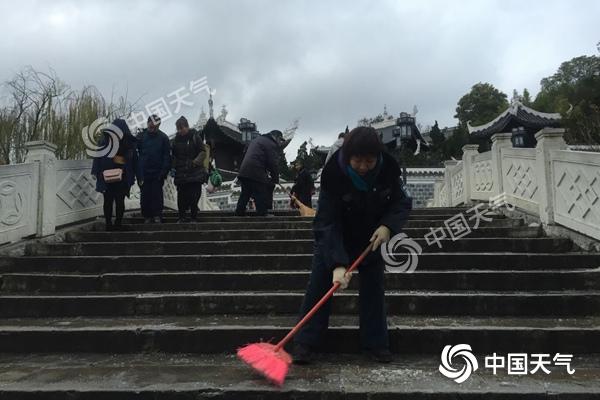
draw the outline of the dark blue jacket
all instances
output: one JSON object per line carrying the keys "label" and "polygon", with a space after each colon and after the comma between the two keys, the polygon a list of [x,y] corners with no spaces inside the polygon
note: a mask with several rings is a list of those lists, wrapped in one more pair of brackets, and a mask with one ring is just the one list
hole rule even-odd
{"label": "dark blue jacket", "polygon": [[[138,161],[137,149],[136,148],[137,143],[136,138],[130,134],[126,135],[120,143],[120,148],[117,154],[124,155],[126,162],[124,166],[124,177],[128,187],[134,185]],[[106,191],[106,184],[103,177],[103,171],[120,167],[122,166],[113,162],[112,157],[103,156],[103,157],[94,158],[93,160],[91,173],[96,177],[96,191],[103,193]],[[99,144],[100,149],[106,147],[108,140],[108,136],[104,135]],[[127,145],[128,150],[123,150],[124,142],[128,142]],[[129,198],[129,193],[126,194]]]}
{"label": "dark blue jacket", "polygon": [[[382,158],[383,162],[372,191],[362,192],[356,189],[346,171],[341,150],[337,150],[323,168],[317,211],[313,224],[313,228],[316,246],[321,246],[321,253],[326,257],[325,264],[332,268],[339,266],[349,266],[367,246],[374,231],[381,225],[388,226],[392,236],[400,232],[407,221],[412,207],[412,200],[402,188],[400,167],[392,156],[384,152]],[[369,263],[382,260],[380,251],[376,251],[367,256],[364,262]]]}
{"label": "dark blue jacket", "polygon": [[137,135],[139,159],[137,175],[139,181],[159,179],[165,179],[171,167],[170,144],[168,136],[163,132],[159,130],[152,133],[146,129]]}

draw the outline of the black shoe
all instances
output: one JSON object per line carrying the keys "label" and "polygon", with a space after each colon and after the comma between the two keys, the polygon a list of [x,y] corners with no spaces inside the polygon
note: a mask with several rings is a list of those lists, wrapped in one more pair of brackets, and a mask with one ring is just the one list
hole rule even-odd
{"label": "black shoe", "polygon": [[303,365],[310,364],[313,360],[314,356],[312,351],[309,346],[301,343],[294,343],[292,354],[293,363],[299,365]]}
{"label": "black shoe", "polygon": [[367,356],[367,357],[373,361],[381,363],[390,363],[392,360],[392,353],[386,348],[384,349],[365,350],[364,352]]}
{"label": "black shoe", "polygon": [[153,223],[153,218],[145,218],[144,221],[145,224],[149,224]]}
{"label": "black shoe", "polygon": [[153,222],[156,223],[161,223],[163,222],[161,217],[157,216],[153,218]]}
{"label": "black shoe", "polygon": [[188,223],[190,220],[187,218],[180,218],[175,222],[180,223]]}

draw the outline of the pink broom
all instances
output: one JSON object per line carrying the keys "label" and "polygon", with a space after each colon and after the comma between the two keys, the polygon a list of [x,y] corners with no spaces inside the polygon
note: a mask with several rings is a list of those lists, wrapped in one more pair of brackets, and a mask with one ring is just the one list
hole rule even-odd
{"label": "pink broom", "polygon": [[[340,282],[335,282],[331,288],[282,340],[276,344],[261,342],[259,343],[249,344],[238,349],[237,354],[239,358],[278,386],[282,386],[288,372],[289,366],[292,362],[292,358],[283,348],[310,318],[318,311],[321,306],[329,300],[340,286]],[[360,255],[347,270],[347,273],[354,271],[372,249],[372,243]]]}

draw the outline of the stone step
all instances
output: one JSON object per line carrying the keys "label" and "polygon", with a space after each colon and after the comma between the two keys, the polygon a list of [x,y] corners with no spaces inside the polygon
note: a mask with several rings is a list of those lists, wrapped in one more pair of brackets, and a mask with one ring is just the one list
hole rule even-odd
{"label": "stone step", "polygon": [[[245,315],[292,314],[299,310],[304,292],[287,290],[263,292],[222,292],[203,291],[171,293],[150,292],[128,293],[110,293],[33,295],[7,294],[0,297],[0,317],[40,317],[184,315],[241,314]],[[501,292],[497,291],[395,291],[387,290],[386,295],[389,315],[525,316],[567,316],[600,315],[600,291],[554,291],[534,292],[512,291]],[[344,291],[335,295],[332,308],[335,313],[350,314],[358,311],[358,293],[354,291]]]}
{"label": "stone step", "polygon": [[[294,230],[282,229],[265,230],[261,229],[247,229],[245,230],[225,230],[195,231],[184,230],[178,231],[141,231],[137,232],[129,231],[122,232],[84,231],[71,231],[66,233],[65,242],[116,242],[157,241],[170,242],[174,241],[243,240],[273,240],[277,239],[284,240],[307,239],[313,238],[313,229],[298,229]],[[544,236],[540,227],[521,227],[517,229],[509,227],[481,227],[469,233],[469,238],[480,237],[502,237],[534,238]],[[425,228],[408,228],[403,231],[410,237],[423,237],[431,231]]]}
{"label": "stone step", "polygon": [[479,367],[464,383],[458,384],[439,373],[440,355],[395,355],[392,363],[384,365],[374,363],[361,356],[350,354],[322,355],[316,364],[305,366],[292,365],[283,388],[275,387],[230,353],[219,355],[206,355],[155,353],[122,354],[56,354],[4,355],[0,361],[0,397],[13,400],[131,400],[181,400],[186,399],[243,400],[339,400],[343,399],[362,400],[402,399],[407,400],[446,400],[451,399],[476,400],[547,400],[551,398],[563,400],[599,400],[600,396],[597,378],[600,374],[600,357],[593,355],[575,356],[571,364],[576,373],[569,375],[565,366],[549,365],[550,375],[540,371],[522,376],[508,375],[507,369],[499,369],[495,376],[490,368],[484,368],[486,353],[476,353]]}
{"label": "stone step", "polygon": [[[267,271],[231,271],[225,272],[157,272],[87,274],[9,273],[1,276],[1,293],[40,292],[48,293],[63,292],[134,292],[149,291],[154,292],[205,291],[302,290],[306,288],[309,276],[309,271],[291,271],[287,272]],[[386,273],[385,285],[388,290],[520,290],[534,291],[557,290],[590,290],[600,287],[600,268],[576,270],[503,271],[484,270],[480,271],[430,271],[418,270],[411,274]],[[359,276],[350,282],[350,289],[358,290]]]}
{"label": "stone step", "polygon": [[[62,272],[99,273],[143,271],[258,271],[275,271],[310,270],[313,254],[306,254],[265,254],[233,255],[229,254],[219,255],[200,255],[102,256],[82,256],[0,257],[0,273],[13,272]],[[424,253],[419,256],[418,270],[533,270],[558,269],[563,270],[587,268],[595,268],[600,266],[600,253],[512,253],[508,252],[486,253],[441,252],[439,253]]]}
{"label": "stone step", "polygon": [[[259,317],[227,315],[202,317],[118,318],[78,318],[0,319],[0,353],[15,353],[43,352],[120,353],[155,352],[216,354],[233,352],[240,345],[262,341],[277,341],[284,337],[297,321],[298,315],[263,316]],[[468,343],[478,352],[521,352],[600,353],[600,317],[565,318],[465,317],[438,316],[434,317],[414,316],[389,316],[388,323],[391,351],[400,354],[440,354],[445,344]],[[331,315],[330,326],[319,350],[326,352],[360,353],[358,316]]]}
{"label": "stone step", "polygon": [[[207,222],[246,222],[250,221],[259,222],[306,221],[312,221],[315,217],[289,216],[274,215],[266,216],[246,216],[242,217],[230,216],[209,216],[205,215],[197,217],[199,223]],[[446,220],[454,217],[458,214],[411,214],[408,220]],[[145,218],[141,217],[125,215],[123,219],[123,223],[143,223]],[[163,223],[175,223],[178,219],[178,217],[174,215],[163,216]],[[488,218],[501,219],[507,219],[503,214],[494,214],[488,216]],[[465,215],[465,218],[472,216],[470,215]]]}
{"label": "stone step", "polygon": [[[249,218],[242,222],[218,222],[196,223],[167,223],[145,224],[139,223],[123,225],[123,229],[129,231],[170,231],[193,230],[199,231],[216,230],[235,230],[258,229],[268,230],[275,229],[312,229],[313,225],[313,220],[300,219],[292,221],[258,221],[253,218]],[[495,219],[489,222],[481,221],[479,227],[520,227],[524,224],[522,219]],[[411,220],[406,223],[405,228],[426,228],[444,226],[444,220]],[[100,231],[105,231],[105,224],[102,222],[96,222],[91,226],[91,230]],[[470,221],[469,226],[473,227],[476,222]]]}
{"label": "stone step", "polygon": [[[445,214],[443,215],[465,213],[473,207],[429,207],[427,208],[414,208],[411,210],[411,214],[415,215],[428,214],[434,215]],[[235,216],[235,211],[228,211],[218,210],[216,211],[198,211],[198,215],[203,216],[216,217],[214,216],[223,217],[231,217]],[[273,214],[279,216],[298,216],[299,214],[298,210],[269,210],[269,214]],[[163,216],[178,216],[177,210],[164,209]],[[141,217],[142,213],[138,210],[136,211],[130,211],[126,213],[135,217]],[[256,212],[254,211],[247,211],[246,216],[255,216]],[[483,203],[479,208],[480,212],[486,209]]]}
{"label": "stone step", "polygon": [[[304,254],[312,252],[314,244],[313,239],[299,239],[297,240],[267,240],[259,242],[255,240],[225,241],[197,241],[165,242],[159,241],[149,242],[121,242],[108,244],[103,242],[59,243],[55,244],[43,243],[30,243],[25,246],[25,255],[32,256],[48,256],[129,255],[181,255],[208,254],[212,255],[231,254],[245,255],[250,254]],[[440,241],[440,247],[436,244],[428,244],[425,238],[414,238],[413,240],[420,245],[424,253],[435,252],[441,248],[448,252],[512,252],[533,253],[540,252],[553,253],[563,253],[574,250],[573,242],[566,238],[470,238],[466,236],[459,240],[445,239]],[[399,247],[393,251],[399,254],[405,254],[409,251],[407,247]]]}
{"label": "stone step", "polygon": [[[435,208],[415,208],[411,211],[411,215],[453,215],[461,213],[472,214],[474,211],[469,211],[471,207],[439,207]],[[211,217],[232,217],[236,215],[234,211],[220,211],[199,211],[198,215],[202,217],[204,216]],[[278,216],[299,216],[299,211],[295,210],[270,210],[269,213]],[[178,217],[177,211],[169,210],[165,210],[162,216],[173,217]],[[126,216],[141,217],[142,215],[140,211],[134,211],[132,212],[127,212]],[[254,211],[248,211],[246,216],[251,217],[256,216]],[[487,208],[481,205],[478,210],[481,212]]]}

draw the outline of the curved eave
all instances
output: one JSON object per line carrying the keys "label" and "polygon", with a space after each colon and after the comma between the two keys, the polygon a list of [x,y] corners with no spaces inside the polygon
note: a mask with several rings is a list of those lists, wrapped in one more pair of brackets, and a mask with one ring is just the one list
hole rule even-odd
{"label": "curved eave", "polygon": [[517,124],[532,129],[541,129],[545,127],[557,127],[561,125],[561,115],[558,113],[546,113],[537,111],[520,103],[517,103],[512,105],[506,110],[493,120],[485,124],[477,126],[470,126],[470,120],[467,124],[469,134],[475,136],[487,136],[496,133],[503,132],[506,127],[514,121]]}

